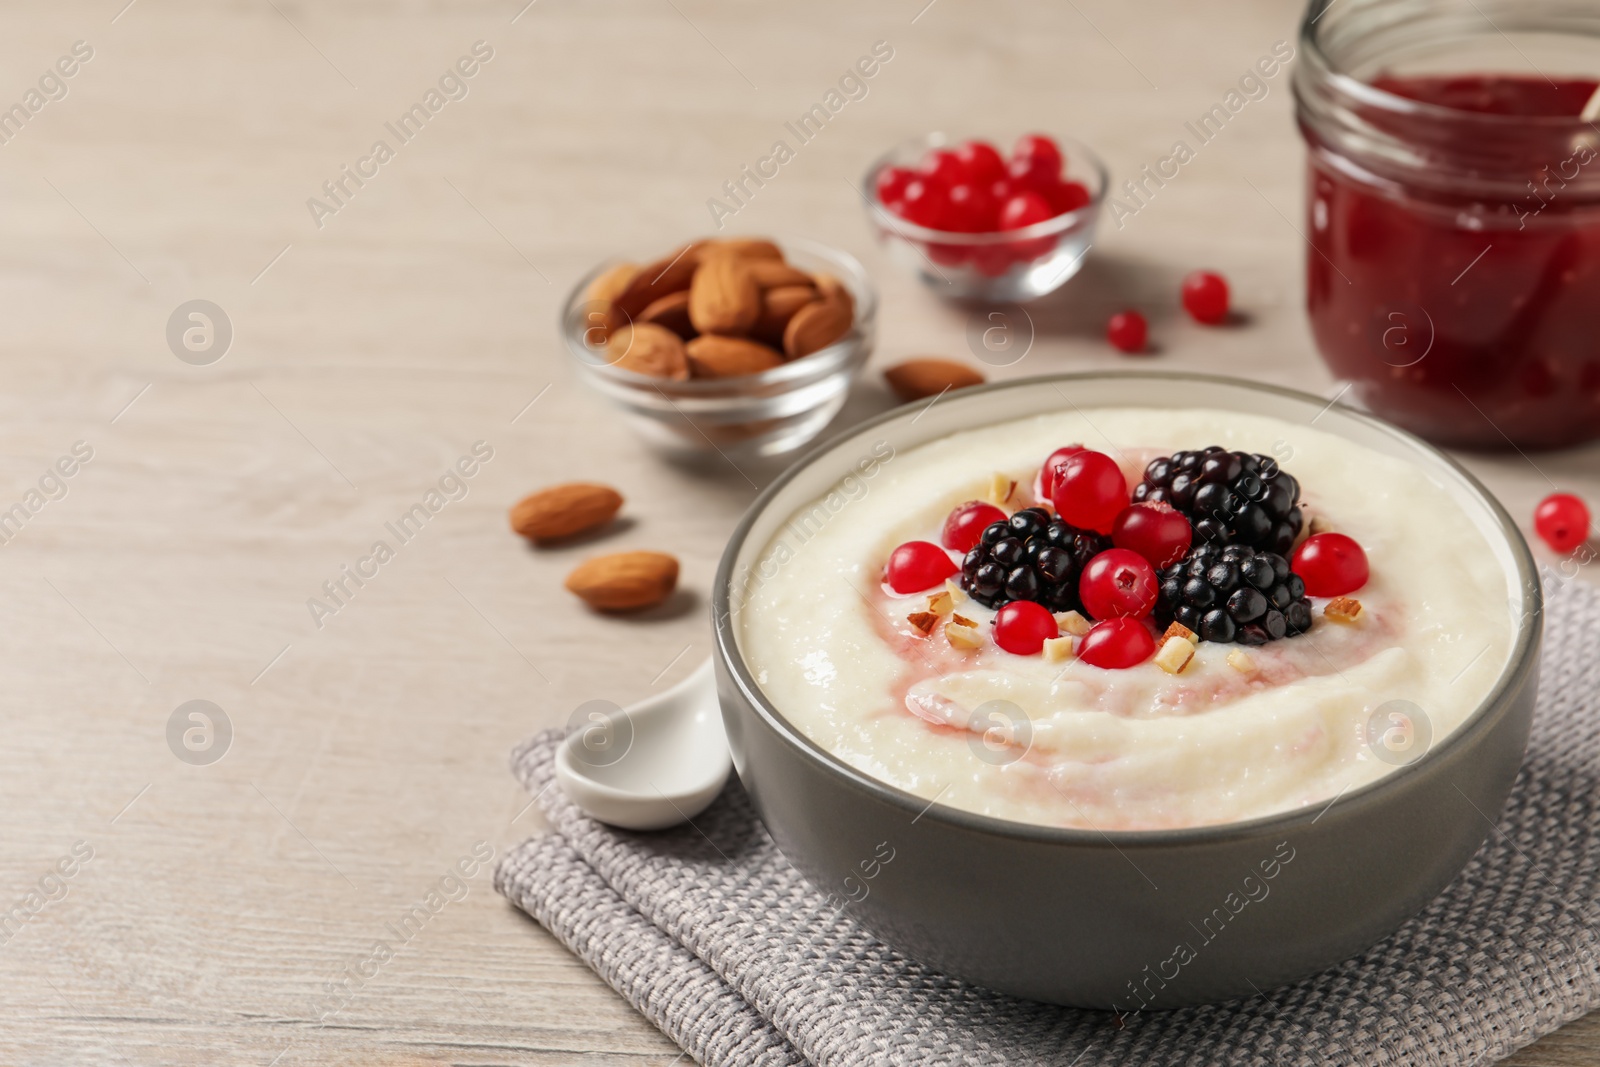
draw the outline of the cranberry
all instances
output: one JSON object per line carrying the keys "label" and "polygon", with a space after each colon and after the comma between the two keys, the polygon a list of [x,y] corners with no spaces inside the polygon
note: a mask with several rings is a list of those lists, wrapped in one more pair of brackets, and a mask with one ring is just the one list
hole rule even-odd
{"label": "cranberry", "polygon": [[1109,320],[1107,326],[1107,340],[1116,348],[1125,353],[1138,353],[1144,350],[1147,340],[1148,326],[1145,318],[1138,310],[1127,310],[1114,314]]}
{"label": "cranberry", "polygon": [[1557,493],[1546,497],[1535,510],[1535,529],[1539,536],[1556,552],[1565,554],[1573,551],[1587,541],[1590,530],[1590,513],[1583,501],[1573,494]]}
{"label": "cranberry", "polygon": [[987,184],[1003,177],[1005,170],[1004,161],[996,149],[987,142],[974,140],[963,143],[954,152],[965,173],[965,180],[979,184]]}
{"label": "cranberry", "polygon": [[1046,196],[1057,214],[1066,214],[1091,204],[1092,198],[1085,186],[1078,182],[1069,180],[1058,182],[1046,191]]}
{"label": "cranberry", "polygon": [[969,501],[953,510],[945,521],[941,534],[941,543],[945,548],[964,553],[976,546],[984,529],[996,522],[1004,522],[1007,518],[1006,513],[994,505],[980,501]]}
{"label": "cranberry", "polygon": [[920,226],[937,230],[946,230],[951,208],[947,187],[933,183],[924,176],[915,179],[907,185],[902,200],[904,217]]}
{"label": "cranberry", "polygon": [[1054,216],[1055,213],[1048,202],[1040,193],[1028,189],[1010,196],[999,213],[998,228],[1002,230],[1016,230],[1042,222]]}
{"label": "cranberry", "polygon": [[1159,590],[1158,579],[1150,562],[1136,552],[1121,548],[1113,548],[1099,553],[1091,559],[1081,575],[1079,586],[1080,597],[1088,614],[1098,620],[1123,617],[1142,618],[1154,608]]}
{"label": "cranberry", "polygon": [[1063,163],[1062,155],[1054,141],[1041,135],[1031,134],[1021,137],[1013,147],[1012,158],[1007,169],[1014,183],[1023,187],[1039,190],[1048,189],[1060,179]]}
{"label": "cranberry", "polygon": [[1188,518],[1165,502],[1141,502],[1132,504],[1121,512],[1115,521],[1112,532],[1113,543],[1119,548],[1134,551],[1156,568],[1166,568],[1178,562],[1187,554],[1192,542],[1193,532]]}
{"label": "cranberry", "polygon": [[885,579],[894,592],[902,594],[916,593],[934,586],[957,572],[959,567],[940,546],[924,541],[912,541],[900,545],[891,553],[885,569]]}
{"label": "cranberry", "polygon": [[1128,505],[1129,495],[1126,480],[1116,462],[1102,453],[1086,449],[1071,456],[1057,468],[1058,473],[1051,499],[1062,519],[1074,526],[1102,533],[1110,533],[1116,516]]}
{"label": "cranberry", "polygon": [[999,246],[974,248],[970,258],[975,270],[987,277],[999,277],[1005,275],[1017,261],[1013,256],[1009,247]]}
{"label": "cranberry", "polygon": [[964,180],[965,176],[965,168],[955,151],[942,148],[934,148],[925,155],[918,168],[921,174],[936,184],[948,187]]}
{"label": "cranberry", "polygon": [[1210,325],[1221,323],[1227,317],[1229,308],[1229,288],[1225,279],[1219,274],[1208,271],[1197,271],[1188,275],[1183,281],[1181,295],[1183,306],[1196,321]]}
{"label": "cranberry", "polygon": [[1009,179],[1002,177],[993,181],[990,185],[990,192],[996,204],[1002,206],[1017,192],[1022,191],[1014,186]]}
{"label": "cranberry", "polygon": [[907,167],[883,167],[877,174],[875,180],[875,191],[880,202],[887,205],[903,199],[906,188],[917,175]]}
{"label": "cranberry", "polygon": [[1009,602],[999,609],[993,624],[993,637],[996,644],[1005,651],[1018,655],[1032,655],[1041,651],[1044,641],[1059,636],[1058,624],[1049,610],[1036,602],[1019,600]]}
{"label": "cranberry", "polygon": [[1133,618],[1114,618],[1097,623],[1082,638],[1077,647],[1077,657],[1092,666],[1108,669],[1124,669],[1136,666],[1150,658],[1156,651],[1154,638],[1142,620]]}
{"label": "cranberry", "polygon": [[994,230],[998,208],[985,185],[962,182],[951,187],[949,191],[951,228],[960,232],[978,233]]}
{"label": "cranberry", "polygon": [[1071,444],[1055,451],[1046,460],[1041,468],[1040,485],[1042,495],[1046,498],[1053,497],[1061,465],[1071,456],[1086,450],[1083,444]]}
{"label": "cranberry", "polygon": [[1337,533],[1323,533],[1311,536],[1292,554],[1291,569],[1302,578],[1308,595],[1320,597],[1336,597],[1346,595],[1360,589],[1369,579],[1369,567],[1366,555],[1360,544],[1348,536]]}

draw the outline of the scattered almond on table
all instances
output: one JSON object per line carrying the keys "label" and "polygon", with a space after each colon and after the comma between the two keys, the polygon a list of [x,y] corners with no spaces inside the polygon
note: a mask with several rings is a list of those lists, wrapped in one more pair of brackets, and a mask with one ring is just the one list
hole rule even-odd
{"label": "scattered almond on table", "polygon": [[674,556],[654,551],[628,551],[591,558],[574,569],[565,580],[565,587],[586,602],[592,609],[605,612],[627,612],[643,610],[660,604],[670,596],[676,586],[680,566]]}
{"label": "scattered almond on table", "polygon": [[982,373],[969,365],[948,359],[930,357],[906,360],[884,370],[884,376],[891,389],[904,403],[935,396],[947,391],[983,384],[987,380]]}
{"label": "scattered almond on table", "polygon": [[596,529],[610,522],[621,508],[624,499],[617,491],[608,486],[592,483],[567,483],[542,489],[522,499],[510,511],[510,526],[515,533],[536,542],[561,540]]}
{"label": "scattered almond on table", "polygon": [[586,296],[600,313],[607,354],[614,365],[642,374],[673,380],[731,378],[761,373],[829,347],[847,336],[855,324],[854,300],[845,285],[829,275],[808,273],[788,263],[779,246],[759,237],[699,240],[660,260],[646,265],[620,264],[601,273],[590,283]]}

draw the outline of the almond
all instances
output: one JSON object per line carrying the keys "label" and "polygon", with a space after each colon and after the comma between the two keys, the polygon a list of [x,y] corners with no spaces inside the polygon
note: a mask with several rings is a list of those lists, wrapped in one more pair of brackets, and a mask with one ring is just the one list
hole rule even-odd
{"label": "almond", "polygon": [[811,286],[787,286],[768,289],[762,292],[762,310],[753,331],[754,336],[771,339],[781,345],[785,327],[791,318],[803,307],[817,299],[817,293]]}
{"label": "almond", "polygon": [[1180,674],[1195,657],[1195,646],[1184,636],[1170,636],[1164,641],[1154,659],[1155,663],[1164,671],[1170,674]]}
{"label": "almond", "polygon": [[639,272],[639,265],[630,263],[619,263],[602,272],[591,281],[585,292],[585,296],[587,300],[609,304],[615,301]]}
{"label": "almond", "polygon": [[783,340],[785,354],[791,359],[802,357],[827,347],[841,339],[850,331],[853,321],[851,306],[843,300],[823,294],[821,298],[799,309],[789,320],[785,328]]}
{"label": "almond", "polygon": [[641,322],[624,326],[612,333],[607,346],[607,353],[612,365],[638,373],[675,380],[686,380],[690,375],[683,341],[677,334],[661,325]]}
{"label": "almond", "polygon": [[938,395],[947,390],[959,389],[981,384],[986,380],[983,374],[970,366],[951,360],[939,358],[918,358],[904,361],[886,369],[883,374],[890,387],[903,402],[907,402]]}
{"label": "almond", "polygon": [[802,286],[812,290],[814,286],[811,276],[795,268],[780,260],[764,259],[751,259],[746,261],[748,267],[757,284],[763,289],[769,289],[781,287]]}
{"label": "almond", "polygon": [[546,488],[529,495],[515,505],[510,512],[511,529],[529,540],[546,541],[570,537],[602,526],[614,517],[624,502],[622,496],[609,486],[591,483],[567,483]]}
{"label": "almond", "polygon": [[654,301],[639,314],[636,321],[661,325],[671,330],[685,340],[693,338],[696,332],[689,318],[689,290],[684,290],[661,297]]}
{"label": "almond", "polygon": [[718,252],[724,252],[746,259],[772,259],[783,261],[784,255],[780,248],[771,240],[755,238],[726,238],[698,242],[702,247],[701,251],[714,250]]}
{"label": "almond", "polygon": [[592,609],[609,612],[622,612],[640,610],[654,606],[667,599],[675,588],[679,569],[678,561],[671,555],[650,551],[630,551],[595,557],[583,562],[567,576],[565,587],[585,601]]}
{"label": "almond", "polygon": [[836,299],[843,303],[850,312],[853,320],[855,312],[855,302],[851,291],[834,276],[824,273],[818,273],[811,275],[816,287],[823,297]]}
{"label": "almond", "polygon": [[925,611],[923,612],[914,612],[907,616],[907,621],[925,636],[930,635],[941,621],[940,617],[933,612]]}
{"label": "almond", "polygon": [[689,291],[689,317],[695,328],[702,334],[734,335],[748,333],[760,316],[762,304],[760,289],[746,262],[736,255],[719,252],[703,256],[701,264],[695,272]]}
{"label": "almond", "polygon": [[616,325],[623,325],[636,319],[645,308],[663,296],[688,288],[696,272],[696,264],[690,255],[680,250],[671,257],[643,266],[614,301],[620,320]]}
{"label": "almond", "polygon": [[782,357],[774,350],[755,341],[710,334],[705,334],[691,340],[685,347],[689,365],[695,378],[724,378],[757,373],[782,365]]}

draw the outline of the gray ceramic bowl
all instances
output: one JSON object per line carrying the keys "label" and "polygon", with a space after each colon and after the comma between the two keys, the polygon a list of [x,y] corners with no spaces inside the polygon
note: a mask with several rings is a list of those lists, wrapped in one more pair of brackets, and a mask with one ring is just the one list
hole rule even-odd
{"label": "gray ceramic bowl", "polygon": [[[949,974],[1022,997],[1083,1008],[1158,1010],[1252,995],[1330,966],[1377,942],[1423,908],[1460,870],[1487,837],[1519,769],[1533,713],[1542,625],[1541,597],[1531,552],[1510,518],[1474,478],[1440,452],[1381,421],[1303,393],[1196,374],[1071,374],[994,384],[886,414],[811,452],[765,490],[739,525],[722,559],[713,592],[719,696],[737,772],[775,842],[815,887],[847,903],[844,911],[900,951]],[[1419,466],[1457,500],[1503,561],[1516,633],[1507,667],[1487,700],[1454,732],[1389,776],[1317,807],[1240,823],[1170,831],[1104,833],[1015,823],[946,808],[872,779],[810,741],[763,695],[738,651],[735,616],[762,549],[799,505],[819,497],[880,441],[901,451],[952,432],[1070,406],[1204,407],[1271,415],[1334,433]]]}

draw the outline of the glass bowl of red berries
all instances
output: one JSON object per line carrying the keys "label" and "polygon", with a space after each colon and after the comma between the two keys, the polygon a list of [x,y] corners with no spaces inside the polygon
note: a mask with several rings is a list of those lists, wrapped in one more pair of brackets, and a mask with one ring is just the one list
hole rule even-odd
{"label": "glass bowl of red berries", "polygon": [[1007,157],[988,141],[934,133],[903,142],[873,162],[864,180],[872,226],[893,257],[940,295],[955,298],[1010,302],[1027,301],[1051,293],[1078,272],[1093,242],[1096,222],[1109,183],[1106,168],[1087,146],[1069,138],[1030,133],[1018,138]]}

